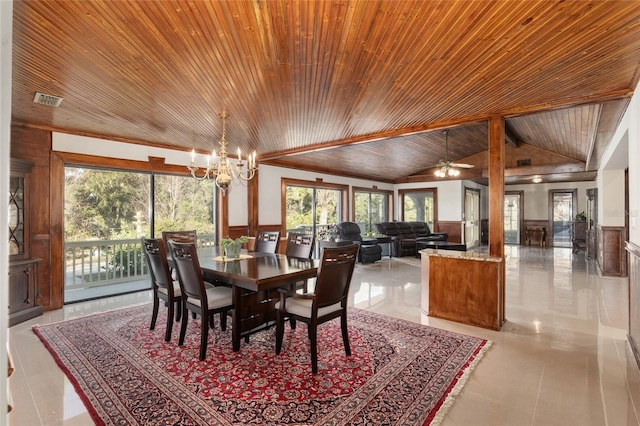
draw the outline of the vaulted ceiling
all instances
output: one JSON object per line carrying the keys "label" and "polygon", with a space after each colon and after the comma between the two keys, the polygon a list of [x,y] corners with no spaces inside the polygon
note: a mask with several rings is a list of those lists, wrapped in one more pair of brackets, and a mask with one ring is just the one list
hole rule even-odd
{"label": "vaulted ceiling", "polygon": [[[446,156],[444,129],[448,129],[448,159],[475,165],[460,176],[481,182],[486,180],[488,135],[486,119],[496,115],[505,117],[507,134],[507,182],[528,182],[536,174],[547,180],[591,180],[640,76],[640,1],[412,1],[402,0],[174,1],[14,1],[12,114],[14,124],[142,144],[208,152],[217,147],[222,128],[218,113],[228,111],[227,138],[232,152],[257,150],[259,162],[390,182],[433,180],[433,165]],[[36,92],[65,98],[58,108],[33,103]]]}

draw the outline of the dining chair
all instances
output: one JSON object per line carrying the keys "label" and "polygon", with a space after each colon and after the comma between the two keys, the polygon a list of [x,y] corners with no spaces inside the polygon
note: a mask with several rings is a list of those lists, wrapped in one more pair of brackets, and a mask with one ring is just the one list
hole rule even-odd
{"label": "dining chair", "polygon": [[184,243],[197,243],[197,234],[196,230],[187,230],[183,231],[162,231],[162,239],[164,243],[166,252],[170,254],[170,250],[168,242],[169,240],[173,240],[177,242]]}
{"label": "dining chair", "polygon": [[280,239],[280,231],[258,231],[255,242],[254,251],[258,252],[271,253],[277,253],[277,251]]}
{"label": "dining chair", "polygon": [[184,315],[187,310],[200,315],[201,325],[201,338],[199,360],[205,360],[208,339],[208,327],[214,328],[214,317],[216,313],[220,313],[220,322],[222,331],[226,330],[227,316],[228,312],[233,309],[232,288],[221,286],[205,286],[202,272],[197,253],[196,245],[192,243],[180,243],[169,239],[169,245],[183,296],[182,301],[184,312],[182,316],[180,335],[178,345],[182,346],[185,338],[188,315]]}
{"label": "dining chair", "polygon": [[341,329],[346,356],[351,355],[347,325],[347,298],[350,284],[358,254],[359,244],[327,248],[323,250],[317,275],[315,293],[300,294],[284,289],[279,289],[280,299],[275,305],[277,311],[276,320],[276,354],[281,353],[285,319],[290,319],[291,327],[296,328],[296,320],[307,324],[311,350],[311,361],[313,374],[318,373],[317,336],[317,329],[319,325],[337,317],[341,317]]}
{"label": "dining chair", "polygon": [[143,249],[148,265],[152,283],[153,293],[153,306],[150,330],[154,330],[158,314],[160,300],[163,300],[168,309],[167,320],[165,335],[165,341],[170,341],[173,327],[174,307],[175,305],[175,322],[180,321],[182,313],[182,294],[179,282],[172,279],[167,260],[167,256],[162,239],[144,238],[141,239]]}
{"label": "dining chair", "polygon": [[[315,234],[308,234],[289,232],[287,236],[285,255],[288,257],[307,259],[311,258],[312,253],[315,240]],[[308,280],[304,280],[299,283],[296,283],[296,289],[302,289],[305,294],[308,290]]]}

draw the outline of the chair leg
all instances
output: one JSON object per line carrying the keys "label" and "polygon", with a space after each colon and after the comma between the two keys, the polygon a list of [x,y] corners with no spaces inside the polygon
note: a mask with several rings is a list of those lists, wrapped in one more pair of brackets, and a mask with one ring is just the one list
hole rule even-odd
{"label": "chair leg", "polygon": [[157,318],[159,307],[159,298],[154,294],[153,306],[151,323],[150,326],[150,330],[154,330]]}
{"label": "chair leg", "polygon": [[215,314],[211,313],[209,315],[209,326],[212,330],[215,326]]}
{"label": "chair leg", "polygon": [[202,362],[206,356],[207,345],[208,339],[208,325],[207,316],[203,314],[201,321],[201,336],[200,351],[199,358]]}
{"label": "chair leg", "polygon": [[318,370],[318,365],[317,342],[317,326],[311,325],[313,324],[308,324],[309,330],[309,334],[311,350],[311,354],[312,372],[313,374],[317,374]]}
{"label": "chair leg", "polygon": [[184,312],[181,319],[181,326],[178,345],[181,346],[183,345],[185,337],[187,324],[188,315],[187,307],[186,309],[186,304],[183,300],[181,303],[182,305],[182,309]]}
{"label": "chair leg", "polygon": [[178,322],[181,320],[182,312],[182,305],[181,300],[177,300],[175,303],[176,309],[175,321]]}
{"label": "chair leg", "polygon": [[347,323],[347,317],[346,310],[342,313],[341,320],[341,325],[343,341],[344,346],[346,355],[349,356],[351,355],[350,343],[349,342]]}
{"label": "chair leg", "polygon": [[280,354],[282,345],[284,330],[284,314],[277,310],[276,317],[276,354]]}
{"label": "chair leg", "polygon": [[220,313],[220,321],[221,329],[222,331],[226,331],[227,324],[227,320],[228,312],[225,310]]}
{"label": "chair leg", "polygon": [[173,325],[174,309],[174,303],[169,303],[168,305],[168,309],[166,326],[165,337],[165,341],[170,341],[171,339],[172,329]]}

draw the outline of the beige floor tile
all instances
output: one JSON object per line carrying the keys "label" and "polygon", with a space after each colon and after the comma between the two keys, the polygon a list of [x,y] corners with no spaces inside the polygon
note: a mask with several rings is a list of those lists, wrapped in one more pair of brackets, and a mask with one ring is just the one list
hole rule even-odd
{"label": "beige floor tile", "polygon": [[[420,307],[421,293],[419,259],[382,259],[374,264],[358,265],[353,277],[350,300],[352,306],[432,326],[489,339],[493,343],[444,418],[442,426],[525,425],[640,425],[638,414],[640,403],[640,372],[626,342],[627,326],[627,279],[598,276],[593,263],[567,249],[507,246],[506,324],[500,332],[465,325],[426,316]],[[148,291],[133,294],[74,304],[10,328],[10,348],[18,370],[9,381],[16,408],[9,416],[10,425],[86,425],[92,422],[77,394],[31,329],[34,324],[54,322],[150,301]]]}

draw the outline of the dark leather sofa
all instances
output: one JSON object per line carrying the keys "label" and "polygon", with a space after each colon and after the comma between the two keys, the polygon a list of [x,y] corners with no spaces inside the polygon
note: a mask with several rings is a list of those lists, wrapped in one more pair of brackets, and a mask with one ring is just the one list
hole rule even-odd
{"label": "dark leather sofa", "polygon": [[382,259],[382,247],[378,245],[375,239],[371,240],[363,239],[361,235],[361,230],[358,224],[353,222],[343,222],[336,225],[337,236],[340,241],[351,241],[359,243],[360,247],[358,255],[359,261],[363,263],[370,263]]}
{"label": "dark leather sofa", "polygon": [[448,241],[448,234],[445,233],[431,232],[429,225],[425,222],[411,221],[413,222],[383,222],[375,225],[378,233],[385,235],[391,239],[392,256],[398,257],[407,256],[417,256],[417,241]]}

